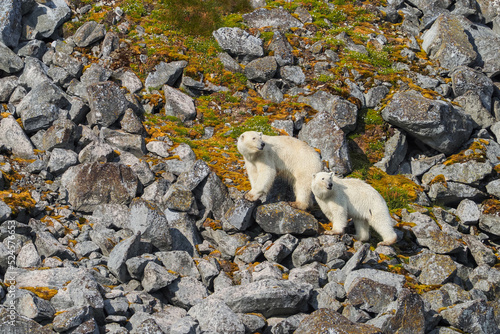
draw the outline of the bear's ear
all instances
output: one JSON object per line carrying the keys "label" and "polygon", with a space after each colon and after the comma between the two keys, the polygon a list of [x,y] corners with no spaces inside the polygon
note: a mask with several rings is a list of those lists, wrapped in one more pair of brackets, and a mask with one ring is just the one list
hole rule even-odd
{"label": "bear's ear", "polygon": [[261,132],[258,133],[261,138],[263,134],[262,132]]}
{"label": "bear's ear", "polygon": [[245,139],[244,138],[244,134],[241,134],[240,137],[241,140]]}
{"label": "bear's ear", "polygon": [[317,174],[315,172],[314,174],[313,172],[312,177],[315,178]]}

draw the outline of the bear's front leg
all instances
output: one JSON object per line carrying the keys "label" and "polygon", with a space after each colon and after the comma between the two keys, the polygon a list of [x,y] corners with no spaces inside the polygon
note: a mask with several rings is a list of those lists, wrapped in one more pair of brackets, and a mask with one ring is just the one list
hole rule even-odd
{"label": "bear's front leg", "polygon": [[250,201],[254,201],[258,200],[261,196],[266,195],[269,191],[274,181],[276,174],[276,170],[270,166],[263,163],[255,164],[255,170],[249,171],[249,175],[252,174],[251,180],[253,180],[252,184],[252,188],[246,195],[245,193],[245,198]]}
{"label": "bear's front leg", "polygon": [[330,203],[329,208],[329,213],[328,217],[332,223],[332,228],[328,234],[338,235],[343,234],[348,223],[348,217],[347,210],[342,206],[335,203]]}

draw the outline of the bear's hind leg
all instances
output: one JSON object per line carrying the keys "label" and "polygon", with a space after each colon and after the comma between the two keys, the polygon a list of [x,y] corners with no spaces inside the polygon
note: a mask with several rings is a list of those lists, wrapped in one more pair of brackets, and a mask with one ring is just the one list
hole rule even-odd
{"label": "bear's hind leg", "polygon": [[394,244],[397,240],[397,235],[393,228],[392,221],[389,214],[381,216],[375,216],[370,220],[370,224],[377,233],[382,237],[383,241],[378,243],[378,246],[388,246]]}
{"label": "bear's hind leg", "polygon": [[246,199],[252,201],[257,201],[261,196],[266,195],[269,191],[273,183],[276,176],[276,170],[270,166],[263,164],[259,164],[255,171],[255,180],[252,185],[252,188],[245,196]]}
{"label": "bear's hind leg", "polygon": [[356,218],[358,219],[353,219],[356,231],[356,236],[355,234],[354,238],[360,241],[368,241],[370,237],[370,232],[369,228],[370,228],[369,224],[363,219]]}

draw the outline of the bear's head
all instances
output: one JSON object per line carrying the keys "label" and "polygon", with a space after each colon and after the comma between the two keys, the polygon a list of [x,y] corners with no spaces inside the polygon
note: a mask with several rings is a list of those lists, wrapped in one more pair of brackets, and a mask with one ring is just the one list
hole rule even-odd
{"label": "bear's head", "polygon": [[313,174],[312,183],[312,189],[315,196],[320,196],[325,195],[333,190],[333,181],[334,173],[320,172],[318,173]]}
{"label": "bear's head", "polygon": [[240,153],[244,155],[247,154],[251,154],[256,153],[263,150],[265,146],[262,136],[263,136],[262,132],[251,131],[247,131],[240,135],[238,139],[237,147]]}

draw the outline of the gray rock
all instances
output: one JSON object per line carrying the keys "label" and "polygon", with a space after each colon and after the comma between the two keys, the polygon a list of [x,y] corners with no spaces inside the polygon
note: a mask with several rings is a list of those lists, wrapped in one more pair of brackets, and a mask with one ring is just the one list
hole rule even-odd
{"label": "gray rock", "polygon": [[83,164],[90,163],[99,162],[103,162],[103,163],[112,161],[115,155],[113,148],[108,144],[98,141],[94,141],[82,149],[79,154],[78,157],[79,162]]}
{"label": "gray rock", "polygon": [[104,308],[107,314],[110,315],[119,315],[126,316],[129,306],[127,298],[123,297],[119,297],[119,298],[112,299],[108,299],[104,301]]}
{"label": "gray rock", "polygon": [[172,241],[172,250],[180,250],[188,252],[192,256],[196,256],[198,252],[196,246],[197,245],[202,243],[202,239],[196,227],[196,222],[192,216],[184,212],[176,212],[166,209],[164,213],[168,221],[170,229],[169,229]]}
{"label": "gray rock", "polygon": [[[51,81],[47,74],[49,67],[43,63],[39,59],[32,57],[26,57],[24,60],[24,68],[22,73],[19,77],[19,83],[25,87],[32,89],[40,85]],[[49,96],[53,94],[52,92]]]}
{"label": "gray rock", "polygon": [[14,155],[25,159],[29,159],[34,158],[34,146],[21,127],[12,116],[8,116],[0,121],[0,144],[5,146],[7,149],[11,150]]}
{"label": "gray rock", "polygon": [[188,276],[186,277],[180,277],[173,281],[163,292],[167,296],[170,303],[176,306],[183,308],[187,310],[198,304],[208,297],[209,293],[205,286],[199,281],[192,277]]}
{"label": "gray rock", "polygon": [[[462,66],[455,69],[450,75],[452,79],[452,86],[455,96],[460,97],[467,94],[471,91],[477,96],[488,113],[492,111],[492,100],[491,100],[494,90],[493,81],[481,72],[465,66]],[[459,100],[462,102],[467,102],[465,101]],[[474,99],[472,103],[476,102]]]}
{"label": "gray rock", "polygon": [[210,298],[217,298],[223,300],[234,312],[249,313],[262,313],[265,317],[294,314],[304,310],[311,295],[312,286],[308,285],[301,285],[285,280],[271,280],[267,279],[251,283],[241,286],[235,286],[226,288],[220,291],[215,292]]}
{"label": "gray rock", "polygon": [[94,242],[89,240],[89,241],[78,242],[74,247],[75,252],[80,260],[83,257],[87,257],[92,253],[100,250],[99,246],[97,246]]}
{"label": "gray rock", "polygon": [[237,314],[238,317],[245,327],[246,334],[247,333],[252,333],[261,331],[266,325],[266,322],[263,317],[259,315],[249,314],[244,314],[241,313]]}
{"label": "gray rock", "polygon": [[275,79],[269,79],[262,87],[260,91],[261,96],[265,99],[275,103],[279,103],[283,101],[283,94],[279,86],[283,85],[281,84],[283,83],[279,80]]}
{"label": "gray rock", "polygon": [[128,108],[125,112],[121,120],[120,121],[120,125],[123,130],[129,133],[134,134],[143,134],[146,132],[144,127],[140,119],[131,108]]}
{"label": "gray rock", "polygon": [[172,271],[181,275],[182,276],[190,276],[199,279],[201,278],[194,261],[188,252],[184,251],[171,251],[167,252],[160,252],[154,253],[162,263],[167,270]]}
{"label": "gray rock", "polygon": [[41,262],[40,256],[35,246],[32,242],[28,242],[23,246],[17,256],[16,261],[16,265],[21,268],[25,268],[36,267],[40,266]]}
{"label": "gray rock", "polygon": [[201,331],[205,332],[224,333],[245,334],[245,327],[240,319],[223,301],[216,299],[207,299],[200,303],[199,303],[191,308],[188,313],[190,316],[198,321]]}
{"label": "gray rock", "polygon": [[296,334],[317,334],[330,332],[335,333],[348,333],[371,334],[378,334],[383,333],[378,327],[360,323],[354,323],[334,310],[324,308],[326,309],[320,309],[312,313],[305,318],[294,332]]}
{"label": "gray rock", "polygon": [[35,245],[38,251],[41,256],[46,257],[56,256],[61,259],[76,260],[77,258],[74,252],[67,247],[61,244],[51,233],[47,232],[38,232],[36,235]]}
{"label": "gray rock", "polygon": [[317,238],[305,238],[300,241],[295,249],[292,254],[292,262],[295,267],[300,267],[306,264],[311,263],[316,261],[323,262],[325,254]]}
{"label": "gray rock", "polygon": [[97,42],[102,40],[106,34],[105,28],[103,24],[99,24],[94,21],[87,21],[81,26],[77,30],[73,36],[73,40],[78,47],[86,47],[91,45]]}
{"label": "gray rock", "polygon": [[473,185],[478,183],[492,173],[493,167],[489,161],[483,162],[479,162],[475,160],[470,160],[462,163],[440,164],[435,166],[422,176],[422,183],[426,184],[430,184],[432,180],[439,175],[443,175],[446,181],[453,181]]}
{"label": "gray rock", "polygon": [[205,229],[201,234],[203,238],[207,240],[212,244],[221,252],[229,257],[233,257],[236,253],[239,248],[245,245],[250,238],[245,234],[239,233],[231,234],[227,234],[224,230],[214,229],[207,227]]}
{"label": "gray rock", "polygon": [[[202,205],[204,207],[199,209],[203,212],[203,216],[206,217],[211,214],[215,220],[222,220],[226,214],[234,205],[233,200],[231,199],[227,188],[219,177],[213,171],[207,177],[193,192]],[[231,219],[239,216],[240,211],[231,212]],[[239,215],[234,216],[232,216],[236,213]]]}
{"label": "gray rock", "polygon": [[256,265],[253,269],[253,271],[251,274],[251,279],[254,283],[260,280],[268,279],[272,279],[279,280],[283,279],[283,274],[281,270],[279,269],[277,265],[273,265],[272,263],[266,261]]}
{"label": "gray rock", "polygon": [[[143,87],[143,85],[141,81],[134,72],[133,72],[129,70],[120,69],[112,73],[112,78],[119,81],[123,87],[127,88],[130,93],[136,93],[140,91]],[[108,32],[107,35],[111,34],[111,32]]]}
{"label": "gray rock", "polygon": [[470,251],[477,265],[481,265],[485,264],[491,266],[492,266],[496,263],[497,259],[492,249],[487,247],[477,238],[475,236],[464,234],[463,239]]}
{"label": "gray rock", "polygon": [[365,96],[366,106],[368,108],[373,108],[377,107],[381,100],[385,98],[389,92],[389,88],[383,85],[380,85],[369,89]]}
{"label": "gray rock", "polygon": [[278,31],[274,31],[273,37],[269,45],[268,50],[275,52],[273,54],[278,65],[281,67],[289,65],[294,65],[295,61],[295,57],[293,53],[293,48],[288,41],[286,37],[282,32]]}
{"label": "gray rock", "polygon": [[245,67],[244,73],[248,79],[258,82],[265,82],[274,77],[275,74],[278,69],[278,65],[276,62],[275,58],[271,56],[259,58],[248,63]]}
{"label": "gray rock", "polygon": [[431,168],[437,164],[444,161],[447,157],[443,154],[440,154],[435,156],[429,157],[422,157],[417,159],[417,158],[411,160],[411,170],[413,175],[417,176],[421,176]]}
{"label": "gray rock", "polygon": [[170,186],[163,198],[164,207],[171,210],[184,212],[197,213],[197,208],[195,198],[192,192],[185,187],[181,184],[176,183]]}
{"label": "gray rock", "polygon": [[487,109],[482,105],[481,98],[476,91],[467,91],[466,93],[458,97],[454,101],[463,107],[464,112],[470,116],[474,123],[474,128],[481,129],[488,128],[495,123],[495,118],[488,109]]}
{"label": "gray rock", "polygon": [[298,138],[321,151],[322,159],[327,161],[331,171],[341,174],[348,174],[351,170],[351,165],[348,152],[348,148],[345,134],[339,126],[332,115],[326,112],[320,112],[314,116],[314,118],[303,126]]}
{"label": "gray rock", "polygon": [[50,332],[45,329],[39,324],[33,320],[26,317],[20,315],[16,312],[11,314],[9,309],[3,306],[0,310],[0,331],[7,333],[21,334],[22,333],[50,334]]}
{"label": "gray rock", "polygon": [[130,168],[121,164],[113,163],[100,163],[97,162],[89,164],[83,164],[71,167],[62,175],[62,184],[68,193],[68,200],[73,206],[74,210],[88,212],[92,212],[97,206],[108,203],[115,204],[129,204],[136,194],[138,190],[138,180]]}
{"label": "gray rock", "polygon": [[260,28],[269,26],[285,30],[295,27],[299,28],[303,26],[302,22],[292,16],[289,12],[282,8],[275,8],[270,10],[266,8],[260,8],[252,12],[243,15],[243,19],[245,23],[249,26],[253,28]]}
{"label": "gray rock", "polygon": [[406,278],[402,275],[397,274],[375,269],[363,268],[364,269],[354,270],[348,273],[347,278],[346,276],[344,287],[346,291],[349,291],[352,283],[358,278],[367,278],[381,284],[383,284],[395,287],[399,294],[402,291],[403,287],[406,282]]}
{"label": "gray rock", "polygon": [[8,47],[15,48],[18,44],[22,29],[21,20],[22,16],[21,1],[5,1],[0,12],[0,43],[4,44]]}
{"label": "gray rock", "polygon": [[316,309],[325,308],[329,308],[337,311],[341,308],[342,304],[338,301],[345,299],[346,295],[345,289],[341,284],[334,282],[330,282],[325,285],[322,289],[320,289],[318,294],[316,298],[317,304],[318,305],[314,305]]}
{"label": "gray rock", "polygon": [[347,298],[352,305],[368,312],[377,313],[384,311],[388,304],[395,300],[397,296],[397,291],[395,287],[379,283],[368,278],[356,278],[350,285],[347,294]]}
{"label": "gray rock", "polygon": [[74,307],[88,307],[92,309],[96,318],[102,318],[103,314],[102,312],[104,305],[103,298],[101,294],[101,287],[90,271],[80,270],[72,276],[66,277],[72,281],[65,283],[65,289],[60,289],[54,297],[50,300],[52,305],[55,307],[58,312]]}
{"label": "gray rock", "polygon": [[48,3],[36,3],[32,10],[28,14],[23,17],[23,27],[22,38],[30,40],[31,39],[42,39],[51,37],[58,27],[61,25],[71,17],[71,10],[64,0],[53,0]]}
{"label": "gray rock", "polygon": [[463,224],[470,225],[475,225],[478,223],[481,213],[478,206],[475,202],[468,199],[464,199],[466,200],[461,201],[457,208],[456,214],[460,219]]}
{"label": "gray rock", "polygon": [[134,257],[127,260],[126,263],[127,269],[132,279],[141,280],[143,279],[144,270],[148,263],[151,262],[157,262],[156,256],[154,256],[150,254],[143,254],[140,256]]}
{"label": "gray rock", "polygon": [[392,175],[397,174],[398,168],[405,158],[408,147],[408,145],[405,134],[396,129],[394,135],[387,141],[385,146],[384,157],[378,162],[374,166],[379,168],[384,171],[388,174]]}
{"label": "gray rock", "polygon": [[279,75],[281,78],[294,85],[303,85],[305,82],[306,78],[304,73],[301,68],[302,67],[296,66],[284,66],[279,68]]}
{"label": "gray rock", "polygon": [[262,40],[239,28],[222,27],[212,33],[214,37],[222,49],[229,53],[233,57],[250,60],[264,56],[264,51],[262,47]]}
{"label": "gray rock", "polygon": [[189,96],[181,91],[171,87],[167,85],[163,85],[163,89],[165,96],[165,114],[170,116],[174,116],[178,118],[182,121],[187,121],[192,120],[196,118],[196,109],[194,104],[194,100]]}
{"label": "gray rock", "polygon": [[170,272],[165,268],[158,264],[154,262],[148,262],[144,270],[143,278],[141,283],[144,288],[145,292],[153,292],[164,288],[168,286],[177,279],[178,275]]}
{"label": "gray rock", "polygon": [[[54,65],[64,69],[71,77],[78,78],[81,76],[83,68],[82,62],[63,52],[54,51],[51,57],[50,56],[50,61],[43,61],[48,65]],[[47,55],[44,59],[49,57]]]}
{"label": "gray rock", "polygon": [[166,158],[170,156],[170,154],[168,151],[170,148],[172,146],[165,142],[161,141],[151,141],[146,144],[146,149],[150,152],[155,154],[161,157]]}
{"label": "gray rock", "polygon": [[252,215],[256,206],[257,206],[256,202],[251,202],[243,198],[237,199],[234,204],[224,215],[222,219],[223,227],[226,231],[244,231],[250,227],[253,220]]}
{"label": "gray rock", "polygon": [[17,55],[8,47],[4,44],[0,42],[0,70],[8,74],[12,74],[18,72],[23,69],[24,63],[22,59]]}
{"label": "gray rock", "polygon": [[97,124],[103,127],[108,127],[117,121],[125,112],[129,104],[127,100],[116,83],[109,81],[107,81],[88,85],[87,90],[87,96],[89,101],[90,109],[87,119],[90,125],[94,125]]}
{"label": "gray rock", "polygon": [[30,40],[32,41],[24,42],[20,43],[15,49],[15,52],[21,57],[34,57],[40,59],[42,59],[43,55],[47,52],[47,47],[45,43],[45,42],[38,40]]}
{"label": "gray rock", "polygon": [[463,331],[476,334],[483,333],[498,333],[499,331],[494,319],[493,308],[487,305],[485,301],[479,300],[475,300],[455,305],[442,311],[440,314],[447,323]]}
{"label": "gray rock", "polygon": [[417,279],[423,284],[433,285],[444,284],[450,281],[455,277],[457,270],[457,266],[453,260],[448,256],[429,253],[422,253],[418,255],[410,257],[409,265],[421,271]]}
{"label": "gray rock", "polygon": [[[134,159],[134,155],[136,158],[142,158],[146,153],[146,146],[145,141],[143,136],[136,134],[132,134],[119,130],[113,130],[103,127],[100,132],[100,138],[104,140],[108,144],[117,149],[121,151],[126,156],[122,157],[120,156],[120,161],[128,165],[130,165],[141,162],[137,159]],[[133,161],[126,161],[130,159]],[[133,155],[131,158],[129,155]]]}
{"label": "gray rock", "polygon": [[426,320],[424,309],[424,304],[422,298],[416,293],[411,292],[407,289],[404,289],[399,295],[395,307],[394,316],[389,318],[382,327],[383,333],[400,331],[401,332],[418,333],[425,334]]}
{"label": "gray rock", "polygon": [[312,235],[317,233],[319,227],[318,222],[312,215],[304,211],[295,209],[283,202],[259,205],[255,213],[255,219],[258,225],[266,232],[277,234],[289,234],[287,233],[306,235]]}
{"label": "gray rock", "polygon": [[129,276],[126,265],[126,261],[131,258],[139,255],[141,234],[142,233],[138,232],[132,236],[126,239],[117,244],[112,250],[108,257],[108,261],[107,266],[111,273],[121,282],[125,282],[129,280]]}
{"label": "gray rock", "polygon": [[218,263],[218,262],[211,260],[213,261],[206,260],[201,258],[197,260],[197,268],[200,274],[202,283],[207,287],[210,288],[213,286],[214,279],[219,275],[220,271],[220,267]]}
{"label": "gray rock", "polygon": [[170,332],[170,334],[186,334],[197,333],[200,331],[199,322],[194,319],[190,316],[186,316],[174,323]]}
{"label": "gray rock", "polygon": [[77,164],[78,162],[78,155],[74,151],[58,148],[54,148],[51,153],[49,161],[47,167],[48,170],[51,174],[56,175],[64,173],[68,168]]}
{"label": "gray rock", "polygon": [[161,89],[164,85],[173,86],[178,79],[179,79],[188,63],[185,61],[176,61],[174,62],[166,63],[162,62],[155,66],[155,72],[151,72],[148,76],[145,81],[145,88],[150,91],[156,89]]}
{"label": "gray rock", "polygon": [[[403,129],[409,134],[435,149],[446,154],[454,153],[469,137],[472,131],[472,121],[468,116],[455,109],[448,103],[437,100],[431,100],[426,98],[414,91],[397,92],[382,113],[382,117],[388,122],[398,127]],[[428,115],[424,118],[422,115]]]}
{"label": "gray rock", "polygon": [[50,151],[55,148],[68,149],[74,149],[75,147],[74,143],[76,140],[77,133],[76,132],[76,125],[71,120],[65,119],[57,119],[53,124],[42,136],[42,149],[46,151]]}
{"label": "gray rock", "polygon": [[487,214],[483,213],[480,217],[479,221],[479,225],[480,229],[489,233],[496,235],[496,236],[500,235],[500,221],[499,217],[495,214]]}
{"label": "gray rock", "polygon": [[474,289],[469,292],[470,299],[479,299],[475,296],[476,291],[483,292],[482,297],[480,293],[479,297],[483,299],[493,300],[497,300],[500,294],[498,287],[500,280],[500,271],[495,268],[485,264],[481,264],[476,267],[469,275],[469,279],[472,284]]}
{"label": "gray rock", "polygon": [[[119,37],[117,33],[112,31],[108,31],[110,32],[105,33],[104,39],[101,46],[101,51],[100,58],[106,58],[110,57],[111,53],[116,50],[119,49]],[[139,80],[140,88],[138,89],[139,91],[142,87],[142,82],[141,84]],[[131,71],[127,71],[128,73],[132,73]],[[129,90],[133,93],[136,91],[134,91]]]}
{"label": "gray rock", "polygon": [[115,139],[119,138],[122,139],[121,143],[130,143],[132,142],[138,145],[133,146],[125,144],[131,151],[137,154],[135,155],[127,152],[121,151],[118,157],[115,161],[125,165],[129,166],[137,177],[143,186],[147,186],[151,184],[155,179],[155,175],[151,170],[148,163],[141,159],[137,158],[137,155],[140,155],[141,149],[145,146],[142,136],[141,138],[135,137],[131,140],[127,140],[126,141],[127,137],[122,136],[118,137],[111,137]]}
{"label": "gray rock", "polygon": [[465,184],[449,181],[445,185],[441,183],[435,183],[431,184],[428,194],[429,198],[434,201],[441,203],[444,205],[457,205],[464,199],[470,199],[475,201],[479,201],[485,198],[486,196],[483,192],[476,188]]}
{"label": "gray rock", "polygon": [[16,76],[9,76],[4,78],[0,78],[0,102],[5,102],[9,101],[9,99],[12,93],[17,86],[18,84],[18,80]]}
{"label": "gray rock", "polygon": [[153,245],[162,251],[167,251],[171,249],[172,245],[172,237],[169,230],[169,224],[165,215],[159,207],[153,203],[139,198],[134,198],[130,204],[129,223],[128,227],[135,233],[140,232],[143,239],[150,240]]}
{"label": "gray rock", "polygon": [[243,69],[239,63],[227,53],[223,52],[218,54],[219,59],[223,65],[225,70],[235,73],[243,73]]}
{"label": "gray rock", "polygon": [[416,213],[411,213],[407,219],[416,225],[411,228],[418,242],[421,246],[428,247],[433,252],[441,254],[450,254],[459,252],[463,247],[462,243],[448,234],[443,232],[435,221],[430,217],[421,213],[415,212]]}
{"label": "gray rock", "polygon": [[56,311],[49,301],[43,299],[37,296],[33,293],[27,290],[21,289],[14,295],[7,295],[7,300],[12,300],[14,304],[19,315],[32,319],[39,322],[48,319],[52,319]]}

